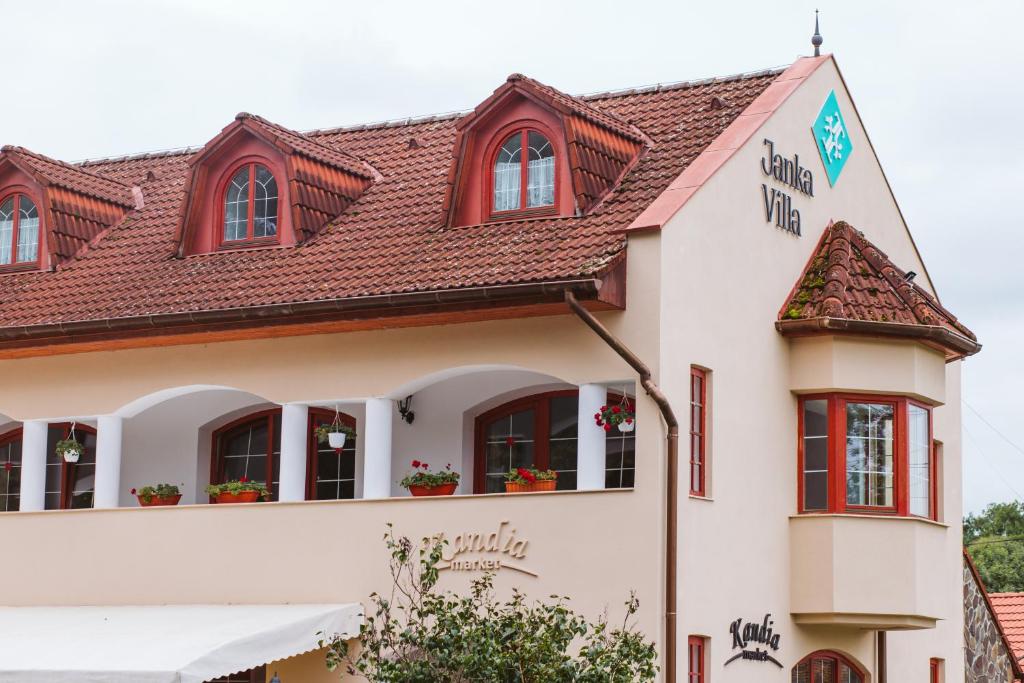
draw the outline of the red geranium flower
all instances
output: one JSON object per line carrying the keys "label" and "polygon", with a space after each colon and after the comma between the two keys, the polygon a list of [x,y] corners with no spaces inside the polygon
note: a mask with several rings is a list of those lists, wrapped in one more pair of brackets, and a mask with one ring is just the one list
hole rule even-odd
{"label": "red geranium flower", "polygon": [[621,410],[620,406],[613,406],[612,408],[612,412],[616,414],[620,413],[622,411]]}
{"label": "red geranium flower", "polygon": [[418,469],[422,463],[418,460],[413,460],[411,464],[412,466],[413,467]]}
{"label": "red geranium flower", "polygon": [[243,475],[239,480],[240,483],[247,483],[249,482],[249,478],[247,476]]}
{"label": "red geranium flower", "polygon": [[136,495],[137,491],[136,492],[136,488],[133,487],[130,491],[130,492],[132,495]]}
{"label": "red geranium flower", "polygon": [[537,477],[531,472],[527,471],[522,475],[528,482],[533,483],[537,482]]}
{"label": "red geranium flower", "polygon": [[506,438],[506,444],[509,446],[513,446],[516,442],[514,437],[510,436]]}
{"label": "red geranium flower", "polygon": [[609,424],[605,424],[604,426],[604,430],[607,432],[611,430],[611,425]]}
{"label": "red geranium flower", "polygon": [[424,461],[421,465],[422,469],[426,470],[429,469],[429,464],[425,462]]}

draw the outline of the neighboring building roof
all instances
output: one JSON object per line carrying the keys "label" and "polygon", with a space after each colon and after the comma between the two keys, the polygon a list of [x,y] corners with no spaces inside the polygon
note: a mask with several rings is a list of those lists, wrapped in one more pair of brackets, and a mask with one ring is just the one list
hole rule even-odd
{"label": "neighboring building roof", "polygon": [[988,597],[996,618],[1018,662],[1024,661],[1024,592],[1015,592],[1013,593],[989,593]]}
{"label": "neighboring building roof", "polygon": [[146,206],[131,213],[82,256],[58,271],[2,275],[4,294],[0,299],[0,343],[28,346],[38,339],[83,334],[194,324],[204,314],[258,310],[262,316],[292,313],[311,303],[343,307],[355,302],[383,300],[394,305],[404,294],[417,293],[441,302],[451,299],[465,305],[468,292],[484,288],[534,286],[599,277],[620,263],[627,243],[622,231],[780,75],[775,71],[572,99],[642,131],[653,145],[598,207],[585,216],[521,220],[445,229],[439,225],[459,118],[445,117],[306,133],[304,137],[369,164],[382,176],[315,239],[300,247],[245,249],[175,259],[175,233],[190,171],[188,152],[151,155],[88,162],[81,167],[88,175],[105,177],[118,186],[141,185]]}
{"label": "neighboring building roof", "polygon": [[778,329],[784,334],[794,335],[841,331],[925,339],[946,349],[956,355],[969,355],[981,350],[976,337],[930,294],[912,281],[908,273],[899,268],[860,232],[843,220],[828,226],[779,315]]}
{"label": "neighboring building roof", "polygon": [[16,146],[5,146],[0,149],[0,169],[9,163],[36,181],[43,190],[43,205],[38,209],[46,215],[44,221],[48,229],[49,250],[61,264],[82,253],[90,242],[121,220],[128,211],[137,205],[132,186],[79,167],[44,156]]}

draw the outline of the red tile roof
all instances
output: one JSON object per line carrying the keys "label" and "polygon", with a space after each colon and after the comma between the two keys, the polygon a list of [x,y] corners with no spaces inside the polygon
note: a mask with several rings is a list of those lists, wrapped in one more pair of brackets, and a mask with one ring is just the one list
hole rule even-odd
{"label": "red tile roof", "polygon": [[20,147],[4,146],[0,151],[0,167],[10,163],[37,181],[43,190],[43,204],[40,208],[45,214],[44,222],[48,227],[49,249],[62,264],[80,253],[105,230],[118,223],[136,203],[132,188],[128,185],[70,164],[49,158]]}
{"label": "red tile roof", "polygon": [[438,226],[459,118],[443,117],[309,133],[301,137],[369,164],[381,176],[315,239],[299,247],[238,250],[174,259],[177,226],[190,170],[188,152],[87,162],[82,169],[91,176],[105,177],[117,186],[142,185],[146,206],[131,213],[91,249],[60,272],[15,274],[0,276],[0,338],[16,339],[61,325],[65,331],[92,323],[126,327],[159,316],[178,316],[186,321],[193,313],[326,301],[355,301],[370,297],[573,280],[598,277],[619,261],[627,243],[622,231],[780,75],[778,71],[570,99],[574,115],[594,123],[629,122],[622,134],[641,129],[652,145],[601,204],[584,216],[534,219],[455,228]]}
{"label": "red tile roof", "polygon": [[1013,593],[989,593],[989,600],[1003,632],[1018,661],[1024,661],[1024,593],[1020,592]]}
{"label": "red tile roof", "polygon": [[804,334],[813,328],[820,331],[845,329],[867,333],[928,338],[956,354],[971,354],[980,350],[975,335],[926,291],[912,282],[907,273],[899,268],[861,233],[845,222],[839,221],[826,228],[812,256],[779,314],[779,328],[783,333]]}

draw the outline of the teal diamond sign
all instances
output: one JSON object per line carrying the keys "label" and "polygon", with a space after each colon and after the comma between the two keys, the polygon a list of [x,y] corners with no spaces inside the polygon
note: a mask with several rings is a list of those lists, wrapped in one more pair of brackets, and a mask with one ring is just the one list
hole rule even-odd
{"label": "teal diamond sign", "polygon": [[812,128],[818,150],[826,171],[830,186],[834,186],[853,148],[844,119],[840,111],[834,90],[830,92]]}

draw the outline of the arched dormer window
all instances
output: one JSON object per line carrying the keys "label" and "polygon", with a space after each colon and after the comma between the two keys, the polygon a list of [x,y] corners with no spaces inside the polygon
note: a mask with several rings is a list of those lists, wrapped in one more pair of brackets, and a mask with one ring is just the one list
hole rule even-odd
{"label": "arched dormer window", "polygon": [[492,168],[491,199],[491,214],[498,216],[519,212],[545,212],[556,209],[556,160],[554,148],[547,136],[532,128],[519,128],[506,136],[495,154]]}
{"label": "arched dormer window", "polygon": [[223,193],[223,218],[221,241],[225,244],[271,240],[276,241],[280,220],[277,182],[272,172],[265,165],[255,162],[248,162],[234,169],[230,174]]}
{"label": "arched dormer window", "polygon": [[807,656],[792,669],[791,683],[864,683],[864,674],[851,662],[841,655],[830,651],[820,651]]}
{"label": "arched dormer window", "polygon": [[37,263],[39,259],[39,214],[35,203],[24,193],[14,193],[0,200],[0,267],[14,265]]}

